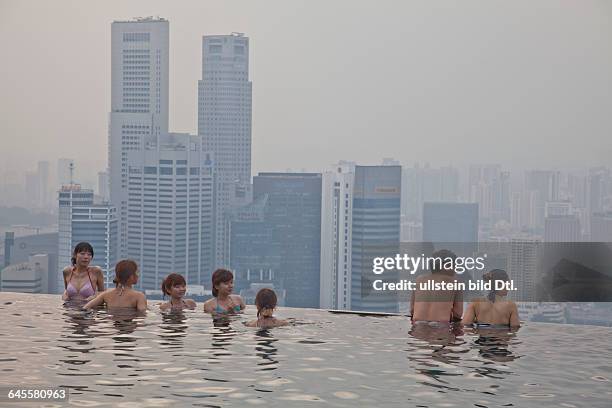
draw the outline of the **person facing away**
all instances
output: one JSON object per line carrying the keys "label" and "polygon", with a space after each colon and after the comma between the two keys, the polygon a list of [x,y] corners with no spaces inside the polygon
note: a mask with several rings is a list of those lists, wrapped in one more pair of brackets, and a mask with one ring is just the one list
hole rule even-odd
{"label": "person facing away", "polygon": [[245,309],[245,305],[242,298],[238,295],[232,294],[233,288],[233,275],[231,271],[224,269],[217,269],[212,276],[212,291],[213,297],[204,303],[204,312],[216,314],[230,314],[237,313]]}
{"label": "person facing away", "polygon": [[132,260],[121,260],[116,264],[115,271],[115,277],[114,282],[116,287],[101,293],[84,306],[85,309],[92,309],[104,303],[108,309],[114,308],[133,309],[140,311],[145,311],[147,307],[147,302],[144,294],[131,288],[138,282],[139,274],[137,263]]}
{"label": "person facing away", "polygon": [[263,288],[258,291],[255,300],[255,304],[257,308],[257,319],[249,322],[245,324],[250,327],[270,328],[279,326],[283,326],[289,323],[285,320],[278,319],[273,316],[273,312],[277,304],[277,297],[274,291],[268,288]]}
{"label": "person facing away", "polygon": [[101,268],[97,266],[91,266],[89,265],[94,255],[93,247],[87,242],[80,242],[74,248],[71,260],[72,265],[64,268],[63,273],[65,288],[62,296],[62,300],[88,300],[94,297],[96,293],[104,291],[104,276]]}
{"label": "person facing away", "polygon": [[491,289],[488,294],[487,298],[474,299],[468,306],[462,321],[463,324],[474,324],[503,325],[513,327],[519,327],[520,323],[517,306],[513,301],[506,299],[508,293],[507,289],[495,290],[495,281],[501,281],[508,282],[509,278],[505,270],[498,269],[494,269],[483,275],[483,281],[491,283]]}
{"label": "person facing away", "polygon": [[428,281],[435,283],[453,283],[456,279],[456,275],[453,268],[448,267],[452,263],[454,266],[456,255],[451,251],[443,249],[433,253],[432,257],[436,259],[431,272],[420,276],[415,280],[416,288],[411,297],[411,319],[413,323],[428,322],[448,323],[460,320],[463,312],[463,297],[461,291],[447,290],[420,290],[419,285]]}
{"label": "person facing away", "polygon": [[162,293],[171,297],[168,302],[160,304],[160,309],[163,311],[189,309],[193,309],[197,306],[194,300],[184,298],[186,291],[186,282],[183,276],[177,273],[170,273],[164,280],[161,285]]}

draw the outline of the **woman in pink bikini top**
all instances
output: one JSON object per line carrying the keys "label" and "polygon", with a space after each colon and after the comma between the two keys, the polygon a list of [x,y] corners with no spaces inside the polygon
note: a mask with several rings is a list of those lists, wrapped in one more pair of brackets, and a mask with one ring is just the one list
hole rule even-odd
{"label": "woman in pink bikini top", "polygon": [[90,298],[95,295],[97,291],[104,291],[104,279],[102,270],[98,267],[88,265],[93,257],[93,248],[88,242],[81,242],[75,246],[72,259],[72,266],[66,267],[63,272],[64,277],[65,289],[62,300],[84,300]]}

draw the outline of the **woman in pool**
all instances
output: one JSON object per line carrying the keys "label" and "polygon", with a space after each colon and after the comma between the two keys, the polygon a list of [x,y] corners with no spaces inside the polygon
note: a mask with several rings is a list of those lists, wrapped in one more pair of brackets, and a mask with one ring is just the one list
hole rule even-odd
{"label": "woman in pool", "polygon": [[65,290],[62,297],[63,300],[87,300],[92,298],[97,294],[95,293],[104,291],[104,277],[101,268],[89,265],[94,255],[93,247],[87,242],[80,242],[75,247],[73,251],[72,262],[72,266],[67,266],[63,271]]}
{"label": "woman in pool", "polygon": [[139,275],[138,267],[135,261],[131,260],[122,260],[116,264],[115,271],[116,275],[114,281],[117,287],[103,292],[87,303],[84,307],[86,309],[91,309],[105,303],[107,308],[133,309],[139,311],[145,311],[147,307],[147,303],[145,295],[141,292],[131,289],[137,283]]}
{"label": "woman in pool", "polygon": [[284,320],[278,319],[273,316],[273,312],[277,304],[277,297],[274,291],[268,288],[263,288],[258,291],[255,300],[255,304],[257,308],[257,315],[258,319],[246,323],[246,325],[252,327],[269,328],[286,325],[289,323]]}
{"label": "woman in pool", "polygon": [[463,317],[462,324],[469,324],[500,325],[506,326],[515,327],[520,326],[520,323],[517,306],[513,301],[506,299],[508,291],[504,289],[502,290],[495,290],[495,281],[501,281],[508,282],[509,278],[505,270],[498,269],[494,269],[482,276],[484,281],[490,282],[492,287],[486,299],[476,299],[470,303]]}
{"label": "woman in pool", "polygon": [[177,273],[171,273],[163,280],[161,287],[163,294],[170,296],[170,301],[159,305],[162,311],[189,309],[194,309],[196,305],[195,301],[188,299],[183,299],[186,291],[186,282],[183,276]]}
{"label": "woman in pool", "polygon": [[229,270],[223,269],[217,269],[212,276],[212,293],[214,297],[208,300],[204,303],[204,310],[206,313],[221,314],[232,314],[237,313],[245,309],[245,305],[242,298],[238,295],[232,295],[233,285],[233,274]]}

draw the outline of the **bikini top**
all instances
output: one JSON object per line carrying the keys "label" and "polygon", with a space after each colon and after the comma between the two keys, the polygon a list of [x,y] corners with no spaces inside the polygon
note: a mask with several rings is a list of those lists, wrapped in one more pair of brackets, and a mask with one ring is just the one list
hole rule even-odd
{"label": "bikini top", "polygon": [[75,268],[72,268],[70,275],[68,279],[68,283],[66,288],[66,292],[69,298],[87,298],[95,294],[95,290],[88,270],[87,274],[88,276],[88,281],[81,287],[79,292],[71,282],[71,279]]}
{"label": "bikini top", "polygon": [[235,313],[240,312],[241,308],[239,304],[238,305],[234,305],[231,309],[227,309],[223,308],[219,305],[218,301],[216,301],[216,305],[215,310],[216,313],[224,314],[229,313]]}

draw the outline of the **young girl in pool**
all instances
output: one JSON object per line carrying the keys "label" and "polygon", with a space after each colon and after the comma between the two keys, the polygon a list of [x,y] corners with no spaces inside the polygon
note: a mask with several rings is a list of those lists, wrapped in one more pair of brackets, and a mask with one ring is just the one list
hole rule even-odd
{"label": "young girl in pool", "polygon": [[147,307],[147,303],[145,295],[141,292],[131,289],[138,281],[139,274],[138,267],[135,261],[131,260],[122,260],[116,264],[115,271],[116,275],[114,281],[117,287],[101,293],[83,307],[86,309],[91,309],[105,303],[107,308],[133,309],[139,311],[145,311]]}
{"label": "young girl in pool", "polygon": [[204,303],[204,310],[206,313],[219,314],[231,314],[238,313],[245,309],[245,305],[242,298],[238,295],[232,295],[233,285],[233,275],[231,271],[224,269],[217,269],[212,276],[212,293],[214,297],[208,300]]}
{"label": "young girl in pool", "polygon": [[177,273],[171,273],[163,280],[161,287],[163,294],[170,296],[169,302],[160,304],[160,309],[163,311],[189,309],[194,309],[196,305],[195,301],[188,299],[183,299],[186,291],[186,282],[183,276]]}
{"label": "young girl in pool", "polygon": [[502,290],[495,290],[495,281],[510,281],[506,271],[499,269],[494,269],[482,276],[483,280],[491,283],[492,288],[486,299],[476,299],[470,303],[463,317],[462,324],[471,324],[501,325],[513,327],[519,327],[520,323],[517,306],[513,301],[506,299],[508,291],[504,289]]}
{"label": "young girl in pool", "polygon": [[278,319],[273,316],[273,312],[277,304],[277,297],[274,291],[268,288],[263,288],[258,291],[255,300],[255,304],[257,308],[257,315],[258,319],[246,323],[246,325],[252,327],[269,328],[287,325],[289,323],[285,320]]}

